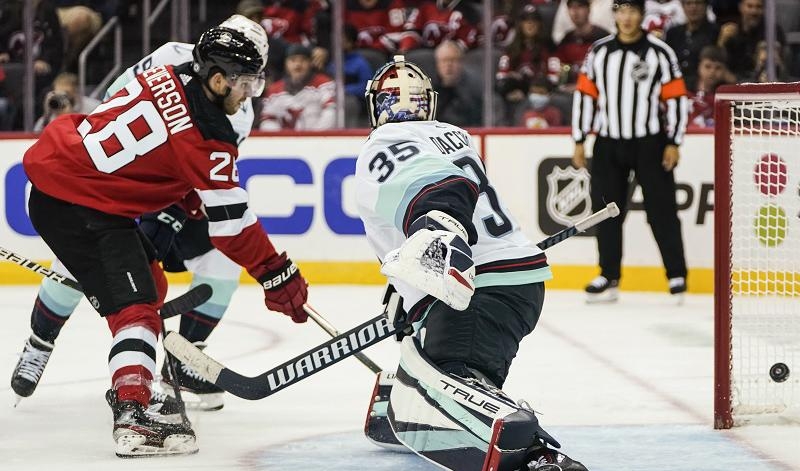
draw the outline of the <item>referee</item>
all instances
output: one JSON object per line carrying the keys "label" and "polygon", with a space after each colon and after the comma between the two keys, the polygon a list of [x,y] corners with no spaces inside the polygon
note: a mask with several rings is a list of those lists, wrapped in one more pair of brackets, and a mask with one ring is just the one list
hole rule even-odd
{"label": "referee", "polygon": [[587,134],[593,130],[597,133],[590,172],[593,211],[601,210],[608,202],[616,202],[621,211],[620,217],[607,220],[598,226],[597,237],[601,274],[586,287],[589,302],[615,301],[621,272],[622,246],[622,225],[624,221],[631,170],[642,189],[647,218],[662,256],[671,294],[678,295],[686,291],[686,268],[680,223],[677,213],[673,170],[679,159],[678,147],[682,142],[687,124],[688,106],[685,86],[675,52],[665,43],[642,30],[644,0],[614,0],[614,14],[618,33],[596,41],[588,53],[574,93],[572,132],[576,144],[572,164],[579,169],[586,166],[584,143]]}

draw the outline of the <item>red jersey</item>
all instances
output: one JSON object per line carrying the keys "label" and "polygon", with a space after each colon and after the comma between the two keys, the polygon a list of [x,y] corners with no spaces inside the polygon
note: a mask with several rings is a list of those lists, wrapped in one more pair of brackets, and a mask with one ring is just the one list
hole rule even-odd
{"label": "red jersey", "polygon": [[289,43],[299,43],[307,45],[314,43],[314,17],[321,8],[320,2],[314,1],[293,0],[289,1],[275,1],[263,9],[264,18],[261,23],[270,39],[280,38]]}
{"label": "red jersey", "polygon": [[397,50],[397,46],[404,33],[403,27],[406,21],[404,0],[381,0],[374,8],[368,9],[363,8],[358,1],[350,0],[347,4],[347,9],[345,15],[345,23],[350,24],[355,27],[358,33],[356,47],[375,49],[386,52],[393,52]]}
{"label": "red jersey", "polygon": [[110,214],[134,218],[146,212],[154,212],[179,201],[191,192],[196,192],[205,206],[209,221],[209,235],[213,244],[230,258],[245,267],[256,279],[266,271],[266,260],[274,256],[275,251],[256,217],[247,207],[247,192],[238,184],[236,135],[224,112],[206,98],[198,79],[191,75],[188,63],[178,67],[160,66],[147,70],[88,115],[76,114],[62,115],[48,125],[36,143],[25,153],[23,164],[29,179],[36,188],[53,197]]}
{"label": "red jersey", "polygon": [[409,50],[421,47],[434,48],[443,41],[448,40],[456,41],[464,50],[473,49],[478,43],[478,31],[479,17],[478,12],[469,4],[463,5],[459,3],[453,8],[439,8],[437,3],[429,0],[423,2],[416,8],[412,9],[405,26],[405,30],[410,34],[404,35],[399,46],[400,50]]}

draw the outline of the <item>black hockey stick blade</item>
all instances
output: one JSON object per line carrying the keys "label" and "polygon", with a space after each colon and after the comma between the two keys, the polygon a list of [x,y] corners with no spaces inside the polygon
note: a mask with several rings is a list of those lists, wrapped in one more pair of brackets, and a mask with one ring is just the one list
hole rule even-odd
{"label": "black hockey stick blade", "polygon": [[211,298],[213,291],[210,285],[204,283],[194,286],[185,293],[169,301],[165,302],[160,312],[162,319],[166,319],[171,317],[189,312],[193,310],[206,302]]}
{"label": "black hockey stick blade", "polygon": [[[189,312],[209,300],[212,294],[212,290],[210,286],[206,284],[201,284],[194,287],[182,295],[172,300],[165,302],[161,310],[162,319]],[[41,275],[46,278],[80,292],[82,292],[82,288],[78,282],[70,278],[43,266],[32,260],[22,256],[0,246],[0,259],[4,259],[12,262],[18,265]]]}
{"label": "black hockey stick blade", "polygon": [[262,399],[305,379],[320,371],[381,341],[394,335],[397,330],[385,315],[382,314],[290,360],[255,377],[250,377],[239,374],[208,356],[183,337],[171,331],[164,340],[164,347],[177,358],[198,373],[201,377],[236,396],[250,400]]}

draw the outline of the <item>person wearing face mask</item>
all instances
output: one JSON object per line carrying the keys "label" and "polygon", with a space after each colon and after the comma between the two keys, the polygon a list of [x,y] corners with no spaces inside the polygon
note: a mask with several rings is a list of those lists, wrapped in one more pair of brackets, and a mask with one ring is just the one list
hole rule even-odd
{"label": "person wearing face mask", "polygon": [[628,199],[629,177],[632,171],[642,190],[646,214],[663,260],[670,293],[680,300],[686,289],[686,266],[680,221],[677,214],[676,189],[673,171],[679,160],[679,147],[683,140],[688,119],[687,92],[676,54],[666,43],[642,30],[644,0],[615,0],[614,12],[618,33],[593,43],[578,79],[573,103],[572,132],[575,143],[573,165],[578,168],[586,167],[584,141],[590,132],[597,131],[590,174],[592,207],[595,212],[610,202],[616,202],[621,212],[620,217],[599,224],[597,230],[600,274],[585,287],[589,302],[615,301],[621,273],[622,245],[622,228]]}
{"label": "person wearing face mask", "polygon": [[531,84],[529,88],[528,99],[528,107],[524,112],[521,119],[520,125],[528,129],[542,129],[550,127],[563,125],[563,116],[558,107],[554,106],[551,102],[551,97],[552,87],[546,79],[535,79]]}

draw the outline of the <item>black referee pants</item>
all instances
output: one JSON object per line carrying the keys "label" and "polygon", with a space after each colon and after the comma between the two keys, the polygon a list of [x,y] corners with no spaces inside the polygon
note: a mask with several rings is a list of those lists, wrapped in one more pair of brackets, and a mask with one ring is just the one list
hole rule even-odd
{"label": "black referee pants", "polygon": [[622,227],[626,214],[630,171],[633,170],[643,193],[644,205],[648,221],[661,254],[667,278],[685,277],[687,273],[681,231],[681,224],[677,214],[676,189],[673,171],[666,172],[662,165],[663,152],[667,144],[666,136],[659,135],[627,140],[606,138],[598,136],[594,145],[591,166],[591,194],[593,211],[601,210],[610,202],[614,202],[619,206],[620,214],[618,218],[610,218],[597,226],[597,239],[601,274],[609,279],[619,279],[621,274],[622,244]]}

